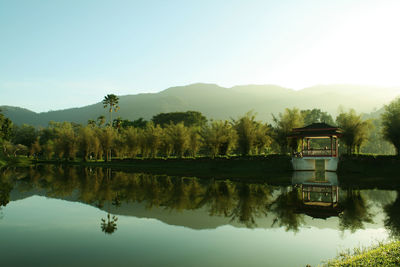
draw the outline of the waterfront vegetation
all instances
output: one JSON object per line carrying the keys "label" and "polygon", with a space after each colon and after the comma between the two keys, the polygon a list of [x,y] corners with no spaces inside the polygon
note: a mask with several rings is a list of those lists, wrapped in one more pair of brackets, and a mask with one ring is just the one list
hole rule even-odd
{"label": "waterfront vegetation", "polygon": [[[110,117],[108,123],[103,115],[94,120],[89,120],[87,126],[68,122],[50,122],[47,128],[38,128],[28,125],[15,126],[9,119],[0,116],[1,130],[1,156],[2,160],[22,156],[26,156],[35,160],[74,161],[78,159],[85,161],[109,161],[113,159],[136,159],[179,158],[247,156],[254,156],[274,154],[285,154],[298,149],[299,145],[295,139],[286,138],[294,128],[318,122],[334,123],[332,116],[318,109],[309,110],[289,109],[273,117],[273,123],[269,124],[257,120],[256,115],[250,112],[237,119],[233,119],[229,121],[215,120],[208,121],[201,113],[195,111],[164,113],[156,115],[149,122],[142,119],[131,121],[120,118],[112,119],[111,114],[118,111],[118,98],[114,95],[107,95],[103,101],[104,105],[110,111]],[[340,153],[351,155],[369,152],[377,154],[395,154],[398,139],[397,135],[400,131],[397,119],[400,115],[400,102],[398,98],[386,107],[386,111],[382,116],[382,123],[371,120],[363,120],[361,115],[352,110],[347,112],[343,111],[336,117],[336,124],[344,131],[341,140]],[[316,140],[315,146],[322,146]]]}
{"label": "waterfront vegetation", "polygon": [[395,241],[389,243],[376,245],[370,248],[364,249],[354,249],[353,252],[342,252],[337,259],[331,260],[327,262],[324,266],[328,267],[351,266],[400,266],[400,241]]}

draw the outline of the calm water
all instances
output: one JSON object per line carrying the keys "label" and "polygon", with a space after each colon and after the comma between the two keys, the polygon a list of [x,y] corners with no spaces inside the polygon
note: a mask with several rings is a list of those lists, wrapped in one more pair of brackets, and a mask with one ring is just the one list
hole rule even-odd
{"label": "calm water", "polygon": [[400,200],[396,191],[378,190],[357,190],[350,188],[340,188],[340,180],[332,173],[295,173],[280,185],[270,185],[262,183],[243,183],[226,180],[207,180],[194,178],[118,172],[107,169],[59,168],[47,166],[34,169],[16,169],[3,171],[0,175],[0,266],[216,266],[293,266],[318,265],[323,260],[334,257],[343,249],[369,245],[396,235],[400,232]]}

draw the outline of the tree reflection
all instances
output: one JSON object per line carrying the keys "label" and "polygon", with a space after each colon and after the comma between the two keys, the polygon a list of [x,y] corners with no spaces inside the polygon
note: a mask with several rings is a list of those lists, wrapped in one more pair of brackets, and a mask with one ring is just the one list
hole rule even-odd
{"label": "tree reflection", "polygon": [[303,203],[300,198],[299,193],[297,188],[292,188],[290,191],[284,190],[270,206],[270,211],[272,211],[276,216],[273,221],[273,225],[277,225],[280,227],[285,227],[285,230],[288,231],[298,232],[300,227],[304,222],[304,218],[302,214],[296,213],[296,209]]}
{"label": "tree reflection", "polygon": [[364,199],[361,194],[359,190],[347,189],[347,195],[345,199],[342,203],[344,210],[340,217],[340,221],[339,226],[341,230],[350,230],[352,233],[359,229],[364,229],[364,223],[372,223],[373,221],[372,219],[373,215],[369,211],[369,207]]}
{"label": "tree reflection", "polygon": [[389,229],[390,233],[391,236],[395,238],[400,238],[400,192],[398,189],[396,200],[391,204],[389,204],[384,207],[384,211],[386,212],[386,218],[384,222],[386,227]]}
{"label": "tree reflection", "polygon": [[[288,231],[297,232],[304,223],[304,212],[300,189],[295,187],[272,186],[258,183],[210,180],[185,177],[174,177],[163,175],[156,175],[141,173],[131,173],[103,168],[80,168],[69,166],[41,165],[17,172],[13,170],[13,175],[7,175],[3,170],[0,176],[0,205],[7,205],[14,184],[18,184],[18,190],[45,191],[47,196],[62,198],[72,198],[110,212],[114,209],[132,203],[142,203],[146,209],[166,209],[172,212],[203,209],[211,216],[217,216],[225,218],[230,222],[251,228],[257,226],[258,221],[268,216],[272,216],[274,226],[284,227]],[[358,229],[363,228],[365,223],[372,222],[372,215],[369,211],[369,207],[358,190],[348,190],[345,198],[341,203],[344,209],[339,220],[339,225],[342,230],[348,229],[353,232]],[[384,207],[388,217],[385,223],[397,236],[400,232],[400,218],[397,214],[400,209],[399,195],[395,202]],[[109,235],[117,229],[116,223],[117,217],[109,215],[101,221],[101,230]]]}
{"label": "tree reflection", "polygon": [[106,234],[110,234],[114,233],[117,229],[117,225],[116,223],[118,219],[117,217],[113,215],[111,218],[110,214],[107,214],[107,219],[102,218],[101,221],[101,226],[102,232],[104,232]]}
{"label": "tree reflection", "polygon": [[8,177],[4,175],[0,175],[0,209],[2,206],[6,206],[9,203],[10,199],[10,192],[12,191],[13,187],[11,183],[7,178]]}

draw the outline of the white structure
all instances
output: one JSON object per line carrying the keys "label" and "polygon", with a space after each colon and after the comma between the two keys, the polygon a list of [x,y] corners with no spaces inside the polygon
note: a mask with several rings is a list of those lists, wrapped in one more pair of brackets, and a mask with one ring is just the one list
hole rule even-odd
{"label": "white structure", "polygon": [[[295,128],[289,137],[300,141],[301,148],[301,152],[293,152],[292,163],[294,171],[313,171],[317,169],[327,171],[336,171],[338,164],[338,139],[341,135],[341,130],[337,127],[331,126],[325,123],[314,123],[302,128]],[[311,145],[311,141],[316,139],[330,139],[329,146],[314,148]]]}

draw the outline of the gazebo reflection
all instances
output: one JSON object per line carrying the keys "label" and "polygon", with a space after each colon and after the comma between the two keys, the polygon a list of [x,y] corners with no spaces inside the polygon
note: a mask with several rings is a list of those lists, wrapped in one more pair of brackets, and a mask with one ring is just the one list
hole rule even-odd
{"label": "gazebo reflection", "polygon": [[292,185],[300,188],[300,194],[302,202],[302,205],[298,207],[297,212],[306,214],[314,218],[321,218],[325,219],[334,216],[339,216],[342,210],[341,206],[339,204],[339,191],[338,178],[336,172],[301,171],[293,172],[292,181]]}

